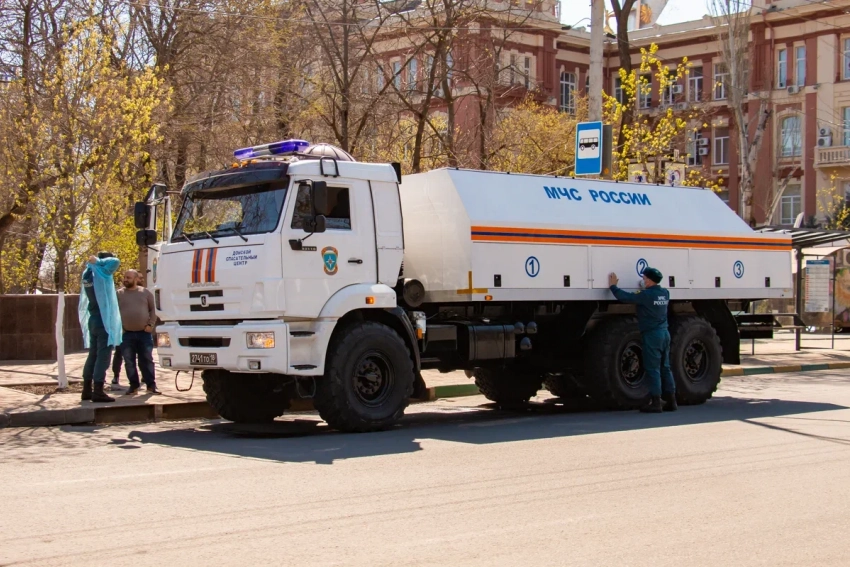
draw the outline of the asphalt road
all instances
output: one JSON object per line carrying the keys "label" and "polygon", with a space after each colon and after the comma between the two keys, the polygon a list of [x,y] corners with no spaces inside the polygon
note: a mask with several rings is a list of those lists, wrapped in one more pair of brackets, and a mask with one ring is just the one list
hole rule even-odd
{"label": "asphalt road", "polygon": [[489,409],[479,397],[417,405],[401,427],[384,433],[347,435],[330,432],[310,416],[296,416],[267,427],[241,428],[222,422],[201,421],[133,426],[0,429],[0,565],[173,565],[400,566],[405,565],[610,566],[848,566],[850,557],[850,377],[840,371],[727,379],[714,401],[673,414],[570,412],[545,401],[520,414]]}

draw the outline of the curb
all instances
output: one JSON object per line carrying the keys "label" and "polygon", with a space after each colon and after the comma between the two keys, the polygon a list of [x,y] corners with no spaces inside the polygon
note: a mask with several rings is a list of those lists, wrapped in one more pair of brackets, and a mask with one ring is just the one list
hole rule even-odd
{"label": "curb", "polygon": [[798,365],[786,365],[768,366],[750,367],[722,368],[721,377],[760,375],[761,374],[775,374],[829,370],[850,369],[850,362],[836,362],[834,363],[808,364]]}
{"label": "curb", "polygon": [[[214,419],[219,417],[206,401],[194,401],[168,404],[151,404],[128,406],[114,406],[82,407],[67,409],[14,413],[0,413],[0,429],[8,427],[36,427],[87,424],[110,424],[207,418]],[[817,364],[752,367],[723,368],[721,376],[726,377],[831,370],[850,369],[850,362],[838,362]],[[422,399],[412,399],[411,402],[433,401],[440,398],[453,398],[479,395],[480,391],[474,383],[436,386],[427,388],[427,397]],[[288,412],[301,412],[314,410],[312,401],[308,399],[293,400]]]}

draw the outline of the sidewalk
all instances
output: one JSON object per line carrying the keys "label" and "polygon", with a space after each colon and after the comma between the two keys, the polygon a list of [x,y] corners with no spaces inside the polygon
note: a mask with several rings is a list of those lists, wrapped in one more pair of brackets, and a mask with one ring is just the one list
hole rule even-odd
{"label": "sidewalk", "polygon": [[[181,373],[175,385],[176,372],[157,367],[157,384],[163,395],[149,396],[142,389],[136,396],[122,396],[128,382],[122,370],[120,389],[111,390],[111,395],[117,399],[114,403],[81,402],[79,391],[68,393],[55,392],[57,369],[56,362],[20,362],[16,363],[0,363],[0,427],[62,425],[66,424],[136,422],[173,419],[213,418],[217,417],[205,400],[200,373],[196,373],[193,385],[191,374]],[[733,376],[850,368],[850,337],[835,336],[835,349],[831,349],[830,335],[804,335],[802,344],[806,349],[795,353],[793,333],[782,333],[772,340],[756,340],[755,355],[751,355],[751,341],[742,341],[742,365],[723,365],[723,376]],[[473,382],[461,371],[444,374],[429,370],[423,372],[430,399],[474,395],[479,393]],[[66,356],[66,372],[73,387],[81,381],[81,371],[86,357],[85,353],[74,353]],[[313,409],[309,400],[293,402],[292,411],[304,411]],[[17,389],[23,387],[45,393],[31,393]]]}

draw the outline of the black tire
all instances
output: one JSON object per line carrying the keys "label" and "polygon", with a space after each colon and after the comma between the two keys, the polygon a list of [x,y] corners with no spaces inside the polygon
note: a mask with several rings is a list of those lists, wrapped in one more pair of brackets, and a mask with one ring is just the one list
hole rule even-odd
{"label": "black tire", "polygon": [[594,327],[587,337],[586,341],[585,369],[581,383],[594,400],[609,409],[633,409],[644,405],[649,398],[649,386],[643,369],[641,337],[635,317],[613,316],[602,320]]}
{"label": "black tire", "polygon": [[699,405],[711,398],[720,383],[722,367],[722,349],[720,340],[715,330],[707,320],[695,315],[674,318],[671,322],[671,339],[670,362],[676,385],[678,403],[682,405]]}
{"label": "black tire", "polygon": [[508,407],[524,404],[537,394],[542,386],[543,380],[542,374],[538,374],[520,369],[508,367],[495,369],[491,368],[476,368],[474,372],[475,384],[486,398],[501,405]]}
{"label": "black tire", "polygon": [[586,397],[586,391],[579,384],[574,374],[570,372],[565,372],[558,374],[547,374],[543,382],[543,387],[556,397],[563,399],[577,399]]}
{"label": "black tire", "polygon": [[318,381],[314,404],[320,415],[333,429],[349,432],[364,432],[384,429],[394,424],[401,418],[413,392],[415,375],[410,353],[404,342],[394,330],[379,323],[366,321],[354,324],[340,330],[329,349],[324,377]]}
{"label": "black tire", "polygon": [[208,403],[222,418],[238,423],[262,423],[271,422],[289,408],[291,399],[291,389],[285,376],[274,374],[259,374],[233,373],[223,370],[216,369],[202,371],[203,387]]}

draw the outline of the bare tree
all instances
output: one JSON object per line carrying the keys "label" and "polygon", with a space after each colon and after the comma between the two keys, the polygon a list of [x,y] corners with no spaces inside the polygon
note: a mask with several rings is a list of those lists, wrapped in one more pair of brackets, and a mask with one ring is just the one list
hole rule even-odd
{"label": "bare tree", "polygon": [[758,107],[755,129],[751,132],[749,105],[756,102],[749,97],[749,64],[752,52],[749,43],[749,37],[751,18],[751,0],[707,0],[709,10],[718,29],[718,40],[723,61],[728,73],[728,80],[725,85],[726,92],[738,136],[740,180],[739,185],[742,197],[742,201],[739,213],[743,219],[751,225],[755,225],[753,198],[755,186],[755,170],[760,148],[772,113],[771,89],[767,88],[767,94],[758,96]]}

